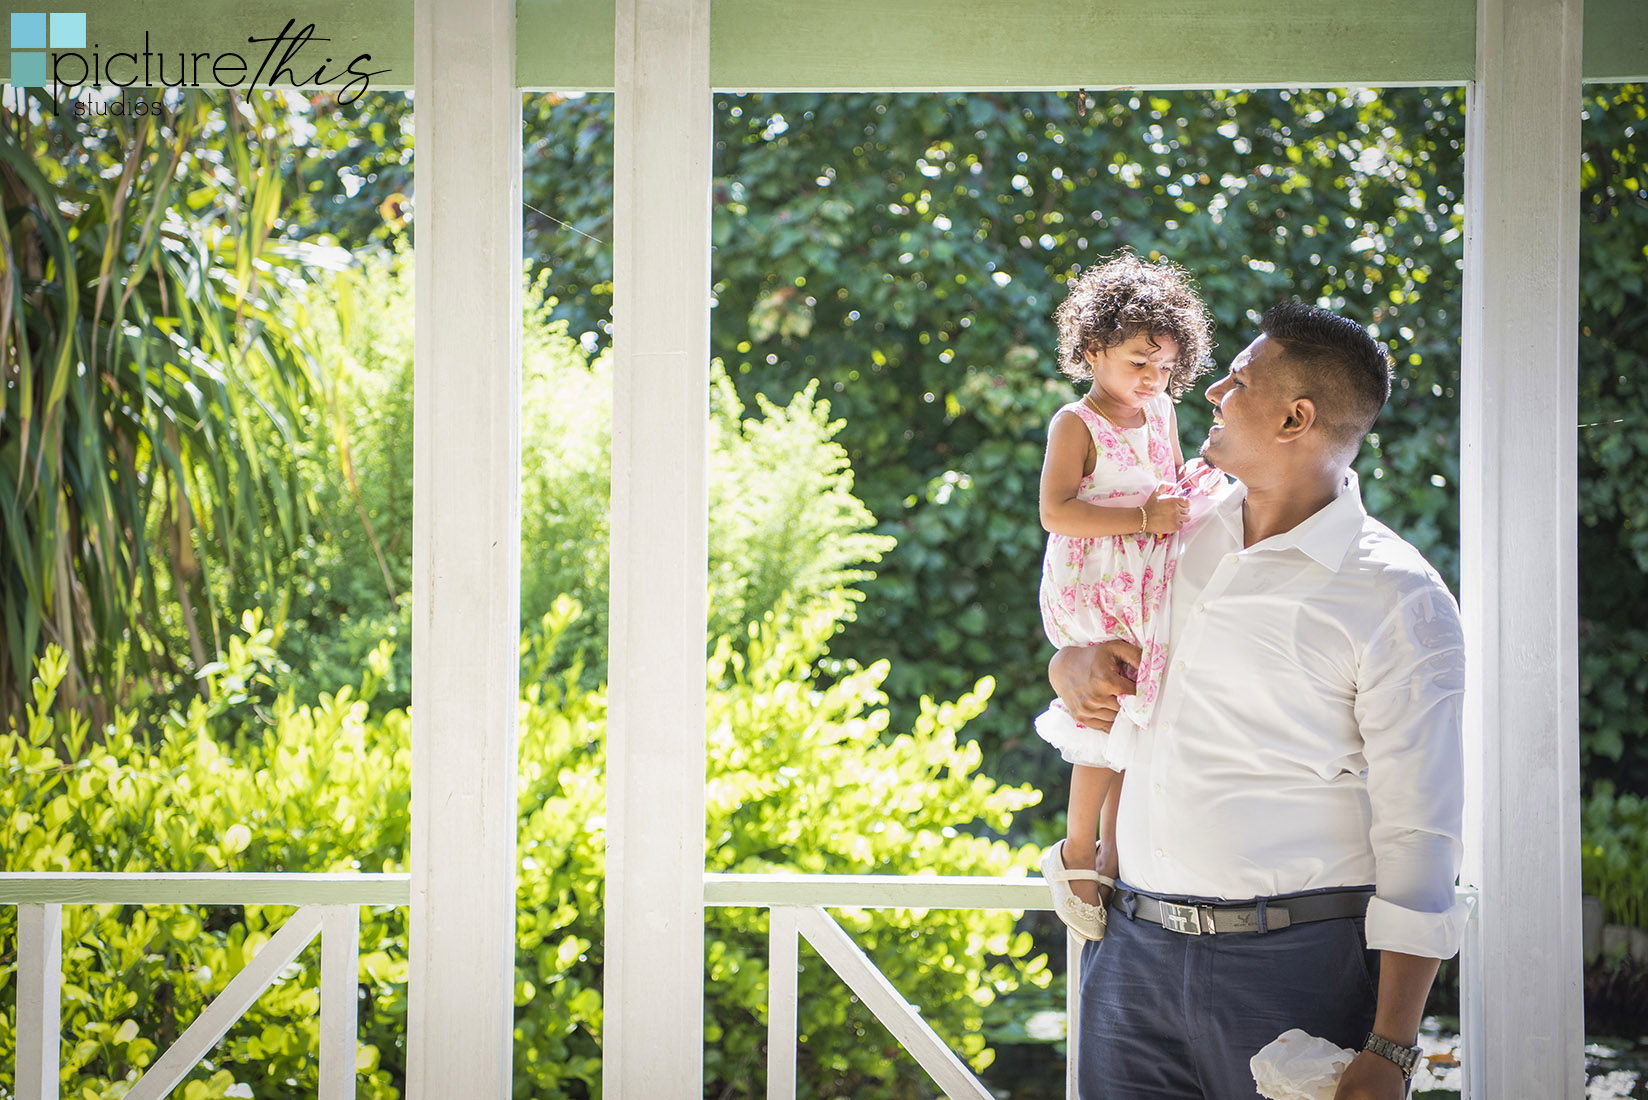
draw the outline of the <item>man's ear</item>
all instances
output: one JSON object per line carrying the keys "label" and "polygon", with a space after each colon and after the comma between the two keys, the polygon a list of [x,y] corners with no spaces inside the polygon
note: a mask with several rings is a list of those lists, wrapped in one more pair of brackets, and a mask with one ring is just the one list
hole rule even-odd
{"label": "man's ear", "polygon": [[1284,443],[1293,442],[1304,436],[1316,424],[1317,412],[1313,399],[1306,397],[1300,397],[1293,400],[1286,408],[1284,420],[1277,434],[1277,440]]}

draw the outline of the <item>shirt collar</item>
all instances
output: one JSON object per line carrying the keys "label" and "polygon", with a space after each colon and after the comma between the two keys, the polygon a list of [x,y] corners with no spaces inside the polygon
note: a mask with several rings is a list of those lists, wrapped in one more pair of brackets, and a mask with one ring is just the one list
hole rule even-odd
{"label": "shirt collar", "polygon": [[[1357,474],[1348,469],[1340,491],[1334,499],[1293,528],[1255,543],[1249,550],[1274,550],[1297,549],[1328,569],[1338,571],[1350,549],[1356,543],[1367,515],[1361,499]],[[1233,520],[1239,540],[1242,527],[1240,504],[1245,501],[1246,491],[1243,487],[1230,496],[1235,503],[1233,510],[1226,511],[1227,523]]]}

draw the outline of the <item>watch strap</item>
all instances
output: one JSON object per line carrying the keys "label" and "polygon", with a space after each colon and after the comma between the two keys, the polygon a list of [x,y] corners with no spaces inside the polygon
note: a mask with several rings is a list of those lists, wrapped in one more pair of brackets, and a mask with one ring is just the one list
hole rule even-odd
{"label": "watch strap", "polygon": [[1363,1050],[1377,1055],[1397,1065],[1403,1073],[1405,1079],[1411,1080],[1416,1069],[1423,1048],[1416,1046],[1411,1047],[1400,1044],[1370,1032],[1365,1039]]}

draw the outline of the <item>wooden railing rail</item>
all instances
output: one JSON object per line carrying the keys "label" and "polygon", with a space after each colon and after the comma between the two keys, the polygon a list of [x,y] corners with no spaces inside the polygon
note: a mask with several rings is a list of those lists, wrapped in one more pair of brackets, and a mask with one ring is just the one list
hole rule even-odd
{"label": "wooden railing rail", "polygon": [[[798,1030],[797,951],[801,938],[809,943],[952,1100],[989,1100],[993,1095],[932,1030],[916,1009],[898,992],[826,910],[832,908],[888,908],[1034,911],[1051,909],[1050,893],[1041,878],[968,876],[864,876],[777,874],[705,874],[705,905],[711,907],[762,907],[770,909],[768,1100],[794,1100]],[[1075,1100],[1076,1032],[1070,1031],[1067,1041],[1066,1095]],[[1078,972],[1082,940],[1067,935],[1067,972]],[[1067,1020],[1079,1018],[1079,981],[1067,983]]]}
{"label": "wooden railing rail", "polygon": [[[140,873],[0,873],[0,903],[18,909],[16,1097],[20,1100],[59,1100],[62,915],[63,905],[288,905],[298,909],[127,1094],[128,1100],[163,1100],[315,936],[322,936],[319,1100],[353,1100],[355,1091],[356,997],[360,905],[408,906],[411,880],[408,874]],[[1047,911],[1051,898],[1041,878],[958,876],[846,876],[779,874],[706,874],[703,901],[709,907],[749,906],[770,909],[768,1100],[793,1100],[795,1092],[798,993],[795,973],[799,941],[807,940],[952,1099],[987,1100],[992,1096],[826,911],[831,908]],[[1476,1015],[1467,1004],[1462,1019],[1467,1098],[1476,1095],[1478,1049],[1469,1041]],[[1479,965],[1474,903],[1460,960],[1465,968]],[[1066,1096],[1074,1100],[1077,1035],[1071,1030],[1067,1044]],[[1080,982],[1068,982],[1067,1021],[1080,1018]],[[1067,937],[1067,973],[1079,973],[1080,939]],[[1476,890],[1461,886],[1459,897],[1475,902]]]}
{"label": "wooden railing rail", "polygon": [[290,905],[298,908],[169,1049],[161,1053],[127,1093],[127,1100],[163,1100],[317,935],[321,936],[319,1100],[354,1100],[356,1073],[359,908],[363,905],[409,905],[409,874],[148,873],[0,873],[0,905],[14,905],[18,912],[18,963],[15,1094],[19,1100],[59,1100],[61,1068],[62,909],[64,905]]}

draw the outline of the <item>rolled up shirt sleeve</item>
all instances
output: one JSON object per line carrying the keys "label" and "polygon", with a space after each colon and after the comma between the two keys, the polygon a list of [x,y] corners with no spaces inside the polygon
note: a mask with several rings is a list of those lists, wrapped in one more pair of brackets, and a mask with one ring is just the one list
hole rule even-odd
{"label": "rolled up shirt sleeve", "polygon": [[1376,863],[1376,896],[1370,901],[1365,926],[1368,948],[1446,959],[1457,953],[1469,905],[1457,901],[1455,886],[1462,858],[1463,794],[1462,725],[1465,654],[1458,608],[1439,579],[1432,578],[1402,600],[1368,642],[1359,669],[1355,711],[1363,742],[1371,816],[1370,840]]}

